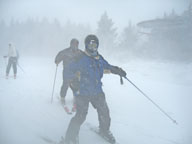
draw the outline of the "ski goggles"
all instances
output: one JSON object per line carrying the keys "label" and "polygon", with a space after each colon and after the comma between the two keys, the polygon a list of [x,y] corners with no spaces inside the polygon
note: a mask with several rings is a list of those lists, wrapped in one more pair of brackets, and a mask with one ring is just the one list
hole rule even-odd
{"label": "ski goggles", "polygon": [[98,47],[98,45],[94,42],[90,42],[92,43],[88,44],[88,49],[92,51],[97,51]]}

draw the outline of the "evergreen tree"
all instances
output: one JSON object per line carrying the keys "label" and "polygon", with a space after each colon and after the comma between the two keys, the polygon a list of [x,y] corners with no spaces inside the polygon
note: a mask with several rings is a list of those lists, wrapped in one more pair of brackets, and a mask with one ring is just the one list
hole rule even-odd
{"label": "evergreen tree", "polygon": [[6,52],[6,48],[5,47],[7,46],[6,41],[6,33],[7,27],[3,19],[2,21],[1,19],[0,24],[0,45],[1,49],[0,47],[0,53],[3,54]]}
{"label": "evergreen tree", "polygon": [[106,11],[101,17],[98,23],[97,35],[98,35],[100,42],[101,51],[109,53],[110,52],[117,51],[115,50],[116,46],[116,36],[117,38],[116,28],[113,27],[114,23],[113,24],[112,18],[111,20],[108,16]]}
{"label": "evergreen tree", "polygon": [[137,43],[138,37],[136,30],[137,29],[133,26],[132,26],[131,22],[129,22],[129,26],[128,26],[125,28],[124,29],[121,35],[121,41],[120,39],[119,49],[123,50],[121,51],[124,52],[128,53],[130,54],[134,52],[135,48]]}

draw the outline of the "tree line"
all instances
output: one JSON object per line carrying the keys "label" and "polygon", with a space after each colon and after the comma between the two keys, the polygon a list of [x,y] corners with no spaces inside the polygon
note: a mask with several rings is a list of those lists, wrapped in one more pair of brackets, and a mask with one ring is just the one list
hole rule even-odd
{"label": "tree line", "polygon": [[[56,19],[51,22],[46,18],[40,19],[29,18],[25,21],[19,22],[16,20],[12,20],[8,25],[1,19],[0,26],[0,52],[5,54],[8,47],[8,43],[12,42],[20,52],[21,55],[42,56],[53,56],[59,51],[69,46],[69,43],[72,38],[77,38],[80,42],[80,48],[84,50],[84,39],[87,35],[91,33],[95,34],[99,37],[100,43],[99,52],[104,53],[115,56],[118,58],[130,59],[135,58],[163,59],[174,60],[184,60],[191,61],[192,49],[190,42],[192,39],[192,28],[190,24],[192,21],[192,16],[188,13],[184,12],[182,16],[186,22],[185,26],[177,27],[167,27],[163,29],[153,28],[150,29],[150,33],[142,34],[139,27],[129,22],[128,26],[123,29],[121,33],[118,33],[113,21],[108,15],[106,11],[100,18],[97,24],[97,28],[93,30],[89,25],[81,24],[77,24],[69,21],[63,24],[62,24]],[[165,14],[163,19],[173,16],[173,12],[169,15]]]}

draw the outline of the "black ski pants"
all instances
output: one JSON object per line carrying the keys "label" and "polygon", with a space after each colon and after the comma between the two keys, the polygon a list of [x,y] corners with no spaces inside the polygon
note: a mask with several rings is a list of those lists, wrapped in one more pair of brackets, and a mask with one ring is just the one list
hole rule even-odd
{"label": "black ski pants", "polygon": [[63,83],[61,87],[60,94],[61,97],[65,98],[69,85],[64,82]]}
{"label": "black ski pants", "polygon": [[6,74],[8,75],[10,71],[11,65],[13,67],[13,71],[16,76],[17,72],[17,57],[10,57],[8,61],[8,64],[6,70]]}
{"label": "black ski pants", "polygon": [[66,142],[73,141],[77,138],[79,133],[80,127],[85,120],[88,112],[89,102],[90,102],[97,111],[98,115],[99,125],[100,130],[104,131],[108,131],[110,127],[111,118],[110,118],[108,106],[105,99],[105,95],[104,94],[100,94],[100,95],[90,97],[84,96],[77,96],[76,99],[76,113],[74,117],[71,120],[68,127],[65,138]]}
{"label": "black ski pants", "polygon": [[64,76],[65,74],[63,69],[63,81],[60,91],[60,96],[64,98],[65,98],[65,97],[67,93],[68,88],[70,87],[74,94],[79,88],[79,83],[78,79],[73,79],[75,80],[66,81],[64,78]]}

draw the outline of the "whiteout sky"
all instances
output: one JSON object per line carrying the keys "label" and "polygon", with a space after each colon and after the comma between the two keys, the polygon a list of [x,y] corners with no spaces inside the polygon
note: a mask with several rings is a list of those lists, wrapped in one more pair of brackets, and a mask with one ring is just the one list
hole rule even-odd
{"label": "whiteout sky", "polygon": [[42,19],[40,18],[46,17],[52,20],[56,18],[61,22],[65,22],[69,20],[76,23],[89,24],[94,28],[96,27],[101,15],[106,11],[109,17],[113,19],[115,26],[119,28],[124,27],[128,25],[129,21],[131,21],[135,24],[140,21],[145,20],[151,19],[163,16],[164,12],[169,13],[174,9],[177,14],[181,14],[185,10],[187,9],[191,0],[0,0],[0,20],[4,19],[7,23],[13,18],[20,21],[26,20],[29,17],[37,18]]}

